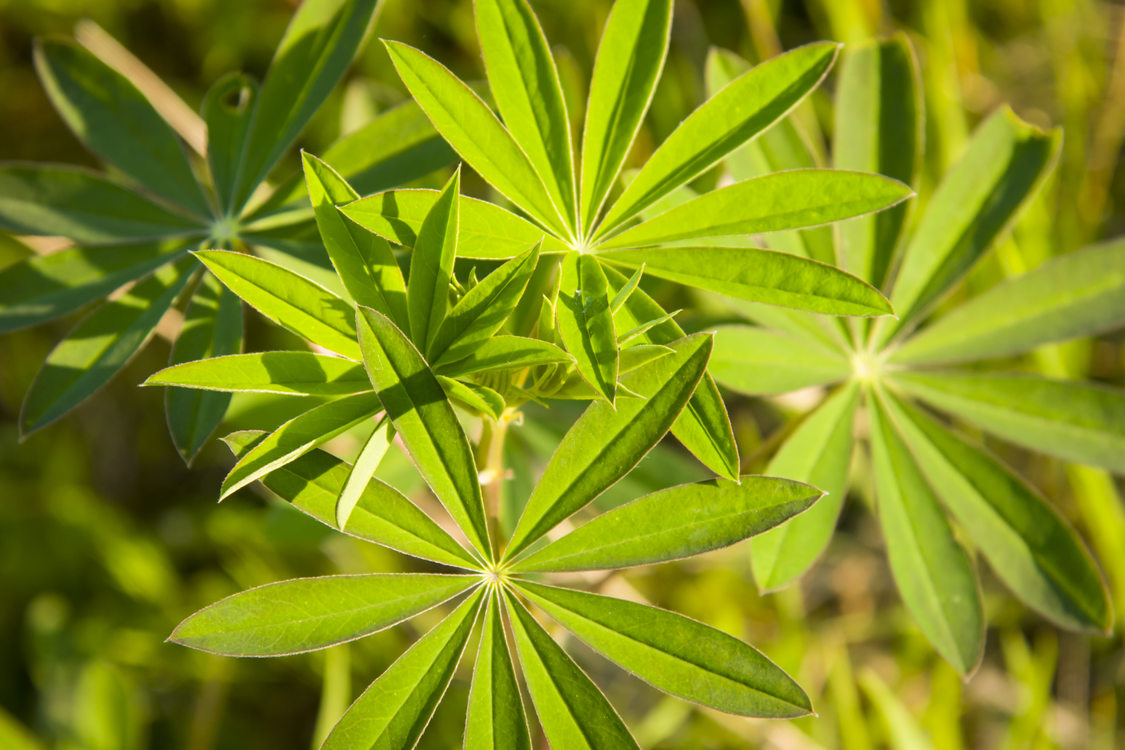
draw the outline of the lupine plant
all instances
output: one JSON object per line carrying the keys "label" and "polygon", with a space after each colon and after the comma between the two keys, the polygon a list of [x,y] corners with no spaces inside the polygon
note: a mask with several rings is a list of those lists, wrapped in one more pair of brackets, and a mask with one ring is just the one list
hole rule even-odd
{"label": "lupine plant", "polygon": [[[1021,354],[1048,343],[1087,336],[1121,325],[1125,317],[1125,244],[1111,243],[1070,253],[937,314],[930,314],[996,242],[1048,174],[1056,157],[1061,134],[1037,130],[1003,108],[978,126],[960,162],[941,181],[909,230],[904,232],[906,213],[897,209],[850,222],[837,234],[769,237],[774,246],[810,253],[835,253],[842,265],[888,292],[899,318],[854,327],[797,313],[744,306],[737,308],[757,324],[720,327],[711,369],[721,384],[743,393],[765,395],[828,384],[830,392],[783,440],[766,471],[812,482],[829,494],[810,511],[756,539],[751,546],[754,572],[761,590],[784,588],[804,573],[827,546],[848,489],[861,479],[849,471],[858,424],[866,424],[867,455],[873,469],[876,509],[893,577],[907,609],[938,652],[962,674],[971,674],[980,662],[985,636],[979,574],[962,540],[970,542],[1015,596],[1063,628],[1107,632],[1114,617],[1101,574],[1074,530],[1039,492],[980,444],[930,415],[920,402],[1011,443],[1069,461],[1124,471],[1125,392],[1098,385],[969,365]],[[905,36],[851,50],[841,68],[833,151],[836,166],[870,168],[914,184],[917,177],[923,119],[913,52]],[[754,153],[742,153],[730,169],[741,174],[786,161],[792,153],[811,159],[791,125]],[[711,59],[712,86],[719,87],[742,66],[729,54]]]}
{"label": "lupine plant", "polygon": [[[251,250],[305,269],[314,268],[322,254],[299,178],[270,186],[266,180],[347,69],[377,12],[378,0],[306,0],[289,25],[261,87],[249,76],[236,72],[218,80],[204,98],[201,115],[206,127],[206,148],[193,159],[177,133],[130,80],[76,41],[52,38],[38,41],[34,61],[50,101],[77,138],[112,169],[104,174],[63,164],[8,163],[0,165],[0,226],[17,234],[63,236],[75,246],[18,263],[0,273],[0,333],[37,324],[97,303],[51,353],[23,403],[20,427],[25,437],[69,412],[112,378],[146,344],[169,309],[184,308],[184,325],[171,354],[173,363],[242,350],[241,305],[212,276],[202,274],[187,252],[200,247]],[[348,164],[345,172],[366,191],[409,182],[451,162],[451,154],[415,107],[390,111],[331,147],[324,158]],[[222,420],[229,398],[225,394],[171,390],[166,404],[170,433],[181,454],[190,461]]]}

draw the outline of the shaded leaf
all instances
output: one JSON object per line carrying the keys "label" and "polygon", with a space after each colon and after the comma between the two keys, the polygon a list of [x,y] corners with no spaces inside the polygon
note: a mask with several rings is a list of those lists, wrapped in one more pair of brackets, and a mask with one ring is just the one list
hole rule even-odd
{"label": "shaded leaf", "polygon": [[218,205],[225,209],[230,207],[236,186],[237,172],[245,143],[246,135],[257,100],[259,90],[256,81],[243,73],[233,72],[222,77],[208,90],[201,108],[207,131],[207,159]]}

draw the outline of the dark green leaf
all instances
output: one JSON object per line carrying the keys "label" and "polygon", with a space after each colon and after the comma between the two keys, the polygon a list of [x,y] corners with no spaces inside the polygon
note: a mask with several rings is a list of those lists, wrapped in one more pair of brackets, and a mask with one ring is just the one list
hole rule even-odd
{"label": "dark green leaf", "polygon": [[207,158],[218,205],[224,209],[231,205],[239,164],[252,114],[257,101],[258,87],[255,81],[243,73],[233,72],[219,79],[206,94],[201,110],[207,129]]}

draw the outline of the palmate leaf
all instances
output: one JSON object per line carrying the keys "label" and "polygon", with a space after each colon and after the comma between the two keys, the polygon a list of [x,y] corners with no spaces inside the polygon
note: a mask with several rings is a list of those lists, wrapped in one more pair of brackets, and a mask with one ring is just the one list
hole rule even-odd
{"label": "palmate leaf", "polygon": [[552,747],[588,750],[637,750],[638,746],[619,716],[594,683],[555,642],[523,605],[508,593],[505,601],[524,678],[546,737]]}
{"label": "palmate leaf", "polygon": [[754,576],[760,591],[770,591],[784,587],[803,574],[823,552],[830,540],[846,496],[853,444],[853,423],[859,397],[859,387],[853,383],[841,388],[809,415],[784,443],[767,467],[767,473],[805,481],[826,493],[807,511],[758,536],[750,542],[751,559]]}
{"label": "palmate leaf", "polygon": [[296,579],[269,584],[235,594],[197,612],[177,626],[169,638],[173,642],[210,653],[231,656],[271,656],[295,654],[325,648],[368,635],[396,624],[458,595],[479,581],[477,576],[422,574],[362,574]]}
{"label": "palmate leaf", "polygon": [[653,97],[668,49],[672,15],[672,0],[618,0],[610,12],[599,45],[590,86],[583,132],[580,176],[580,217],[582,228],[593,229],[602,206],[622,167]]}
{"label": "palmate leaf", "polygon": [[939,372],[895,374],[891,382],[934,406],[964,419],[1008,441],[1073,462],[1097,466],[1125,474],[1125,392],[1094,384],[1053,380],[1035,376]]}
{"label": "palmate leaf", "polygon": [[564,258],[560,274],[561,284],[557,307],[558,332],[567,349],[575,357],[578,373],[604,398],[611,404],[615,403],[619,365],[618,344],[611,311],[608,284],[601,266],[593,256],[587,254],[571,253]]}
{"label": "palmate leaf", "polygon": [[939,653],[962,675],[973,674],[983,656],[985,625],[978,580],[967,552],[957,541],[944,512],[907,448],[895,431],[879,403],[872,404],[871,439],[877,498],[878,516],[891,567],[899,592],[917,624]]}
{"label": "palmate leaf", "polygon": [[890,396],[884,404],[890,419],[910,449],[932,489],[958,521],[996,573],[1018,598],[1056,623],[1070,629],[1106,632],[1114,618],[1103,579],[1076,533],[1045,499],[991,456],[969,444],[923,414]]}
{"label": "palmate leaf", "polygon": [[703,375],[713,339],[707,334],[696,334],[671,344],[674,353],[656,360],[630,374],[622,383],[641,398],[620,401],[616,409],[603,400],[592,403],[562,440],[530,498],[509,543],[504,559],[509,560],[564,519],[586,505],[633,468],[666,433],[687,402]]}
{"label": "palmate leaf", "polygon": [[143,385],[161,385],[217,391],[272,393],[286,395],[342,396],[371,391],[371,383],[362,365],[347,359],[308,352],[277,351],[260,353],[228,355],[173,365],[150,376]]}
{"label": "palmate leaf", "polygon": [[760,653],[730,635],[672,612],[629,601],[518,580],[513,586],[593,648],[625,669],[661,690],[728,713],[764,717],[796,717],[811,713],[811,704],[806,694],[792,679]]}
{"label": "palmate leaf", "polygon": [[795,49],[759,65],[718,91],[686,119],[660,146],[609,210],[602,225],[603,236],[677,187],[687,183],[731,152],[756,136],[781,118],[818,85],[833,63],[838,47],[832,43],[815,43]]}
{"label": "palmate leaf", "polygon": [[487,557],[490,549],[483,500],[472,453],[464,432],[441,386],[414,345],[388,318],[371,309],[359,307],[357,318],[360,344],[370,379],[387,413],[426,482],[481,555]]}
{"label": "palmate leaf", "polygon": [[457,243],[459,219],[460,171],[459,167],[443,189],[421,226],[412,254],[407,286],[407,301],[411,338],[422,352],[429,352],[429,345],[446,315],[454,262],[457,256]]}
{"label": "palmate leaf", "polygon": [[845,379],[852,371],[852,364],[838,351],[766,328],[740,325],[721,326],[716,329],[715,347],[708,371],[726,387],[741,393],[754,394],[770,394],[783,393],[807,387],[822,385]]}
{"label": "palmate leaf", "polygon": [[131,82],[78,44],[63,39],[45,39],[38,42],[34,51],[36,68],[53,105],[67,125],[88,148],[151,191],[187,209],[199,217],[211,216],[211,208],[194,174],[181,144],[175,133]]}
{"label": "palmate leaf", "polygon": [[181,294],[191,277],[186,259],[177,263],[164,266],[132,287],[126,294],[94,309],[50,353],[25,398],[20,415],[21,435],[26,436],[57,419],[81,403],[109,381],[128,362],[153,334],[160,320]]}
{"label": "palmate leaf", "polygon": [[374,747],[409,748],[415,745],[446,689],[464,650],[478,615],[483,594],[479,588],[440,624],[421,638],[364,691],[335,726],[322,746],[322,750],[349,750]]}
{"label": "palmate leaf", "polygon": [[718,479],[661,490],[605,513],[527,557],[515,560],[513,570],[519,572],[601,570],[648,564],[687,557],[730,545],[760,533],[808,509],[822,494],[810,485],[769,477],[743,476],[739,483]]}
{"label": "palmate leaf", "polygon": [[[171,365],[212,357],[234,354],[242,349],[243,322],[241,302],[237,296],[222,286],[213,276],[205,275],[194,294],[186,313],[183,326],[173,346],[170,361]],[[165,407],[170,432],[178,451],[189,464],[219,425],[229,405],[230,395],[223,393],[173,388],[166,390]]]}
{"label": "palmate leaf", "polygon": [[526,716],[501,620],[499,594],[493,594],[489,598],[475,664],[469,698],[463,747],[486,750],[531,750],[532,746]]}
{"label": "palmate leaf", "polygon": [[1088,247],[1050,260],[1032,271],[1003,283],[952,310],[907,339],[890,354],[889,361],[908,365],[959,362],[1024,353],[1044,344],[1092,335],[1120,326],[1125,318],[1125,241],[1114,241]]}
{"label": "palmate leaf", "polygon": [[[469,553],[438,525],[396,490],[377,479],[371,479],[361,494],[342,531],[346,533],[412,556],[455,567],[475,569],[479,564]],[[268,473],[260,480],[264,486],[300,511],[335,529],[338,500],[353,467],[318,448]],[[226,436],[224,440],[238,458],[243,457],[267,435],[263,432],[243,431]]]}

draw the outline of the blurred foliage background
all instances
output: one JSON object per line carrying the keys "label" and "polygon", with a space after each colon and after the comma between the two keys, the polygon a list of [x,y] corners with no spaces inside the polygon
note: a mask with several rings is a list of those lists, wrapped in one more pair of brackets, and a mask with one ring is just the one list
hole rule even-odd
{"label": "blurred foliage background", "polygon": [[[393,571],[411,563],[393,554],[350,542],[249,489],[219,507],[213,502],[230,457],[216,443],[188,470],[166,437],[160,389],[138,389],[135,384],[166,362],[166,342],[147,348],[108,389],[63,421],[19,445],[15,415],[40,363],[74,318],[0,338],[0,748],[138,748],[300,748],[321,737],[350,700],[407,646],[414,634],[410,624],[329,652],[274,660],[225,660],[163,643],[178,620],[223,595],[282,578],[336,572]],[[812,697],[820,716],[782,723],[729,717],[665,697],[577,647],[578,659],[594,673],[646,747],[685,748],[1112,748],[1125,746],[1125,652],[1120,635],[1094,637],[1063,633],[1025,611],[992,581],[985,580],[990,629],[984,665],[967,685],[937,657],[900,607],[882,553],[865,492],[849,501],[830,551],[796,589],[761,597],[753,586],[745,546],[591,583],[606,591],[632,591],[747,639],[796,676]],[[714,44],[756,61],[815,38],[852,42],[905,29],[918,47],[926,89],[927,153],[922,195],[957,157],[975,122],[1004,101],[1033,123],[1065,127],[1064,153],[1052,179],[1012,235],[973,273],[968,294],[1080,246],[1125,232],[1125,175],[1118,170],[1125,127],[1125,4],[1092,0],[678,0],[668,69],[637,147],[642,156],[702,100],[704,59]],[[30,64],[34,36],[73,33],[79,19],[90,18],[149,66],[194,108],[215,78],[236,68],[261,76],[297,2],[287,0],[0,0],[0,159],[90,163],[90,158],[52,111]],[[1106,572],[1119,612],[1125,609],[1125,515],[1115,480],[1103,473],[991,445],[1042,489],[1079,528]],[[418,45],[470,80],[483,77],[469,0],[387,0],[374,34]],[[373,40],[300,144],[314,153],[405,95],[381,46]],[[550,41],[564,51],[564,79],[586,81],[609,0],[534,0]],[[1121,334],[1037,352],[1023,367],[1125,385]],[[736,398],[730,404],[748,470],[760,469],[771,447],[770,434],[803,409],[799,397],[772,403]],[[513,495],[572,415],[554,409],[540,424],[520,429],[512,445]],[[459,746],[468,681],[456,679],[421,745],[434,748]],[[622,500],[644,491],[646,481],[689,480],[700,470],[669,446],[616,492]],[[240,397],[231,409],[230,426],[264,428],[284,421],[283,408]],[[250,321],[247,350],[289,345],[280,332]],[[52,246],[0,237],[0,265]],[[699,299],[668,304],[702,309],[683,323],[692,330],[725,314]],[[831,77],[805,115],[831,128]],[[401,486],[418,488],[402,455],[386,469]]]}

